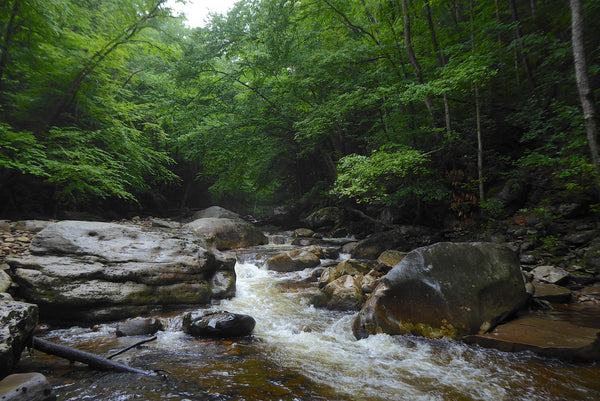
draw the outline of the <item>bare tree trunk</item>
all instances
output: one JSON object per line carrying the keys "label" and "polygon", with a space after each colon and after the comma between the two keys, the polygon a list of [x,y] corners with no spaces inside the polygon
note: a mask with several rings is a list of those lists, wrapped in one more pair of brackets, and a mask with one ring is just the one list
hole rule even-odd
{"label": "bare tree trunk", "polygon": [[[524,66],[527,79],[530,87],[530,91],[533,93],[536,87],[536,85],[530,60],[526,55],[523,55],[521,51],[518,51],[518,57],[520,57],[522,61]],[[523,36],[521,30],[517,7],[515,0],[509,0],[509,4],[513,21],[516,26],[514,34],[517,40],[521,40]],[[519,49],[523,45],[519,44]]]}
{"label": "bare tree trunk", "polygon": [[584,119],[591,159],[596,170],[600,175],[600,161],[598,149],[598,126],[596,105],[593,91],[590,84],[584,45],[584,37],[583,33],[584,27],[583,0],[570,0],[570,5],[572,17],[572,42],[575,72],[576,76],[577,86],[583,111]]}
{"label": "bare tree trunk", "polygon": [[[474,82],[475,107],[476,109],[476,126],[478,150],[477,153],[478,182],[479,196],[479,201],[481,202],[485,200],[484,196],[483,173],[483,153],[482,134],[481,121],[480,100],[479,87],[477,82]],[[470,13],[471,33],[472,49],[474,56],[476,52],[475,37],[474,12],[474,1],[470,0]]]}

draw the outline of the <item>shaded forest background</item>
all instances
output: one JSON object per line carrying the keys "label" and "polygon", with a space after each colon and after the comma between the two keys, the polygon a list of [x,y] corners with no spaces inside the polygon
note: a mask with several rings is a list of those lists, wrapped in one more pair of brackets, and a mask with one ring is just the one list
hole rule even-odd
{"label": "shaded forest background", "polygon": [[[521,207],[542,207],[566,202],[584,205],[589,213],[598,212],[598,166],[585,124],[574,66],[570,2],[563,0],[299,0],[243,0],[226,15],[214,15],[206,27],[190,29],[159,0],[4,0],[0,5],[0,218],[56,216],[65,210],[119,216],[132,213],[175,215],[183,211],[218,204],[250,215],[271,214],[276,206],[301,212],[328,205],[345,205],[378,216],[383,210],[391,221],[439,224],[448,217],[460,222],[478,214],[497,219]],[[583,45],[589,77],[587,99],[600,89],[600,0],[570,1],[583,4]]]}

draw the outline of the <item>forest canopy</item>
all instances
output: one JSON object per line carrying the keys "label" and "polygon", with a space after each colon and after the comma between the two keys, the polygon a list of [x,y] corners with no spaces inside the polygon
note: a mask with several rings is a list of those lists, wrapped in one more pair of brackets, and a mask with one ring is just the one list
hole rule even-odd
{"label": "forest canopy", "polygon": [[597,102],[600,85],[600,27],[593,18],[600,14],[600,0],[543,1],[489,0],[241,0],[225,15],[213,15],[205,27],[189,28],[160,0],[6,0],[0,4],[0,210],[2,217],[34,212],[49,215],[65,209],[92,211],[139,206],[162,212],[219,204],[255,214],[277,206],[295,207],[340,204],[363,208],[393,207],[404,211],[399,216],[414,221],[426,206],[458,215],[474,208],[491,213],[496,206],[491,200],[508,182],[521,181],[562,198],[598,204]]}

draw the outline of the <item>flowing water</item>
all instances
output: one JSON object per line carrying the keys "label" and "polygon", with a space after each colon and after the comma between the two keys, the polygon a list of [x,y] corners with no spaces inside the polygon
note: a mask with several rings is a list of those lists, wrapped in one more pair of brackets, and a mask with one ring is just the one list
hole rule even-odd
{"label": "flowing water", "polygon": [[[352,336],[351,325],[356,313],[344,313],[315,308],[309,305],[310,295],[316,292],[316,284],[310,280],[311,272],[279,273],[265,270],[260,267],[267,256],[291,248],[285,245],[270,245],[237,251],[237,296],[210,308],[248,314],[254,317],[257,323],[252,337],[232,340],[211,340],[195,338],[181,332],[182,311],[158,316],[166,326],[157,339],[124,353],[117,359],[132,366],[162,372],[160,377],[141,377],[133,374],[94,372],[86,367],[36,352],[23,356],[20,369],[40,371],[49,377],[60,400],[356,400],[367,401],[392,400],[600,400],[600,366],[596,364],[572,364],[537,357],[528,353],[511,354],[469,346],[457,342],[405,336],[377,335],[358,341]],[[114,322],[90,328],[80,327],[53,330],[46,335],[46,339],[105,356],[138,341],[140,337],[116,338]]]}

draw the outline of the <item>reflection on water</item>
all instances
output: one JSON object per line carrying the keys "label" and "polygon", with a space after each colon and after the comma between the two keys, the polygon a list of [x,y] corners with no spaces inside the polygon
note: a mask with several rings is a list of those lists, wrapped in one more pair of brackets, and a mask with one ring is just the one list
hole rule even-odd
{"label": "reflection on water", "polygon": [[[51,377],[61,400],[366,400],[600,400],[600,368],[597,364],[575,365],[539,358],[529,354],[510,354],[467,346],[458,342],[403,336],[376,335],[356,342],[352,335],[351,324],[355,314],[329,311],[310,306],[307,301],[317,286],[305,284],[311,272],[277,273],[260,268],[266,256],[289,248],[288,244],[238,251],[237,296],[213,307],[253,315],[257,322],[253,337],[231,341],[196,339],[181,332],[182,312],[159,316],[165,324],[165,331],[158,334],[158,339],[120,355],[120,361],[144,369],[161,371],[165,377],[140,377],[130,374],[93,372],[82,366],[38,353],[23,358],[21,369],[36,369]],[[106,356],[139,340],[139,338],[118,338],[114,335],[116,324],[107,324],[95,328],[74,328],[50,332],[48,339]]]}

